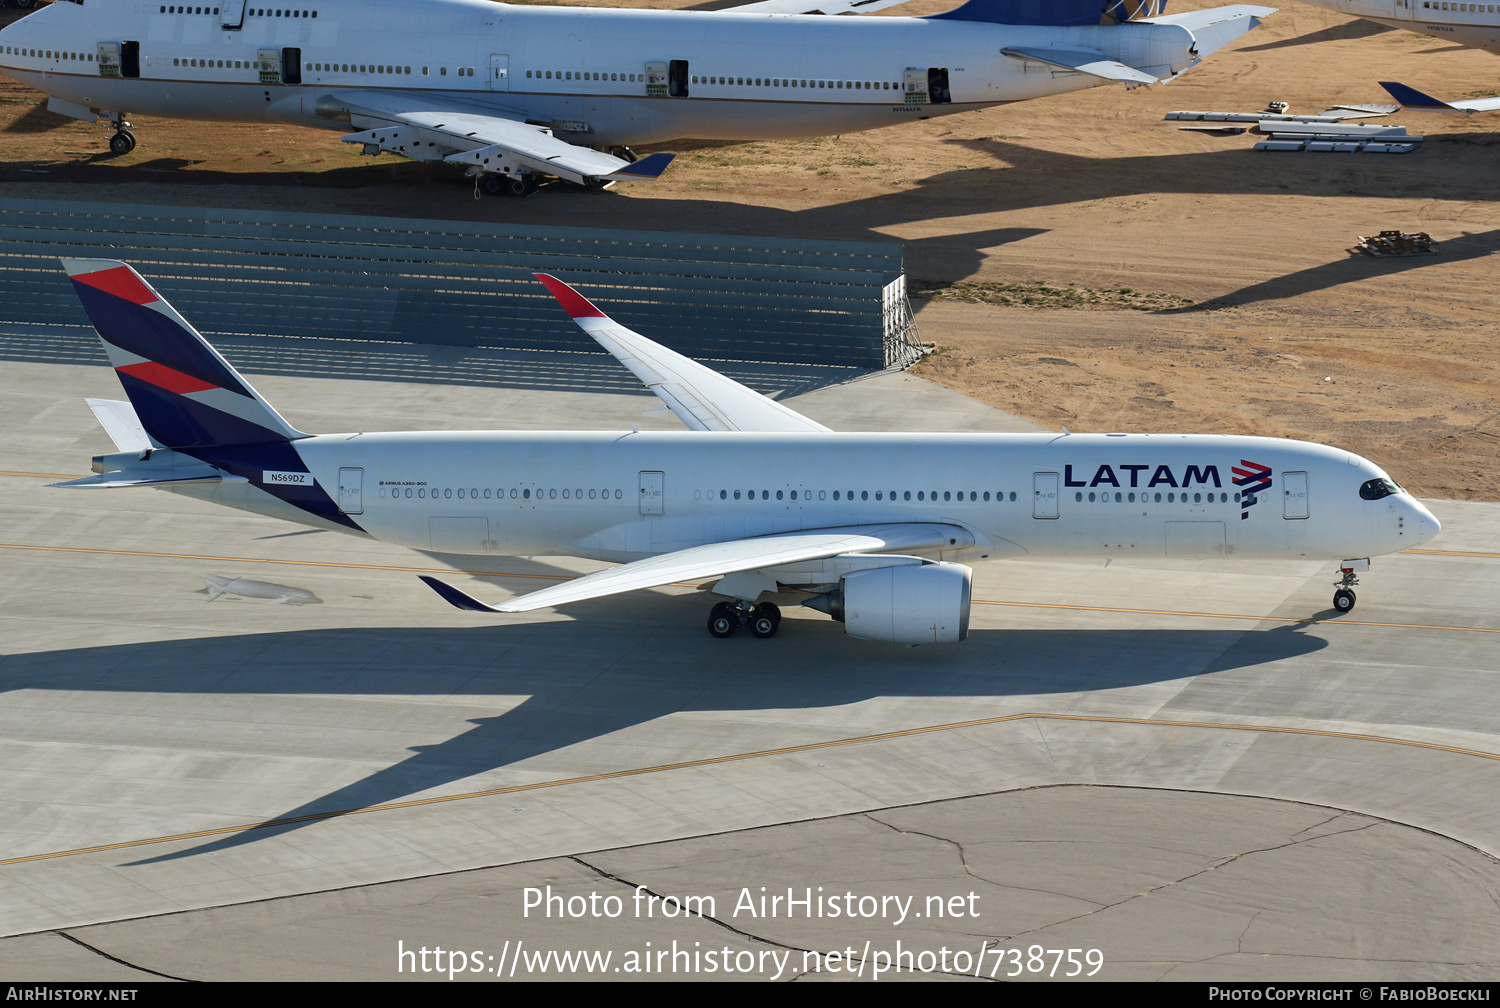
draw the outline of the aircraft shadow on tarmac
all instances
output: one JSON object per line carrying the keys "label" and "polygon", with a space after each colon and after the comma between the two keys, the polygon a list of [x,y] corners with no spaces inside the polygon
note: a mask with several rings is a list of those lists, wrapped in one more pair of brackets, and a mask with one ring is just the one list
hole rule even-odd
{"label": "aircraft shadow on tarmac", "polygon": [[1398,30],[1393,27],[1361,19],[1342,24],[1334,25],[1292,38],[1239,48],[1236,52],[1259,52],[1324,42],[1362,39]]}
{"label": "aircraft shadow on tarmac", "polygon": [[1470,233],[1440,241],[1438,255],[1374,257],[1363,254],[1355,254],[1248,286],[1202,303],[1157,311],[1158,315],[1181,315],[1222,307],[1289,298],[1312,291],[1323,290],[1344,284],[1433,266],[1448,267],[1457,262],[1489,256],[1500,252],[1500,229],[1477,233]]}
{"label": "aircraft shadow on tarmac", "polygon": [[[1298,624],[1266,630],[976,630],[962,646],[902,648],[847,638],[833,621],[794,620],[773,640],[709,638],[688,614],[698,615],[696,595],[663,598],[642,593],[568,621],[472,628],[360,627],[185,639],[0,657],[0,690],[78,690],[131,693],[436,696],[526,697],[500,716],[471,719],[472,728],[437,745],[410,747],[411,756],[266,820],[294,820],[398,801],[496,768],[514,767],[572,777],[579,770],[549,768],[548,754],[685,711],[770,711],[841,707],[881,697],[973,697],[962,717],[985,716],[985,698],[1117,689],[1266,664],[1318,651],[1327,643]],[[141,864],[225,850],[300,828],[302,822],[255,827]],[[637,732],[620,743],[651,747],[659,736]],[[673,638],[642,648],[645,635]],[[621,767],[597,765],[582,772],[605,773]]]}

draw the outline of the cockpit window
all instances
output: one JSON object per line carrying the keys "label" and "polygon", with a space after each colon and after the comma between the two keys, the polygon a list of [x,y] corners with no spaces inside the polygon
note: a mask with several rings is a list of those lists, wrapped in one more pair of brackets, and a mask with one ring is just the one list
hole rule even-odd
{"label": "cockpit window", "polygon": [[1362,498],[1368,500],[1377,500],[1396,493],[1401,492],[1401,488],[1388,478],[1375,478],[1367,481],[1361,485],[1359,493]]}

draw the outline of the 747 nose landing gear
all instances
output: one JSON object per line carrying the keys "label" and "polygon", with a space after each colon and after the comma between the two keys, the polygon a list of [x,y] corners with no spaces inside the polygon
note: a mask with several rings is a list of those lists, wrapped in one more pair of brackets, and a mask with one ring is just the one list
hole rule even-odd
{"label": "747 nose landing gear", "polygon": [[769,638],[775,635],[779,627],[781,616],[779,608],[773,604],[767,603],[750,606],[728,602],[722,602],[715,605],[711,610],[707,625],[709,633],[716,638],[729,638],[741,627],[747,627],[756,638]]}

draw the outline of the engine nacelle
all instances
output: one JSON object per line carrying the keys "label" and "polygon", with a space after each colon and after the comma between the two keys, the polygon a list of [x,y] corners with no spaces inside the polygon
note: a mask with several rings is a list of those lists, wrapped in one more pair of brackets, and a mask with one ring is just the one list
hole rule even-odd
{"label": "engine nacelle", "polygon": [[847,634],[864,639],[910,644],[948,643],[965,639],[968,634],[972,572],[969,567],[956,563],[937,562],[918,565],[895,566],[852,572],[841,579],[842,613]]}

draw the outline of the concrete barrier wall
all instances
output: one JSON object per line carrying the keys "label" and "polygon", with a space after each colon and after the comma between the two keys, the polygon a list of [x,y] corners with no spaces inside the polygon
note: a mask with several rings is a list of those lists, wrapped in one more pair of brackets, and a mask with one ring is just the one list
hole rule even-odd
{"label": "concrete barrier wall", "polygon": [[906,365],[918,355],[905,289],[900,244],[819,241],[469,223],[431,220],[31,200],[0,202],[0,310],[9,321],[59,323],[86,321],[56,260],[59,256],[120,259],[132,263],[191,321],[205,332],[311,336],[569,351],[593,348],[531,274],[547,271],[574,285],[621,322],[692,357],[873,367]]}

